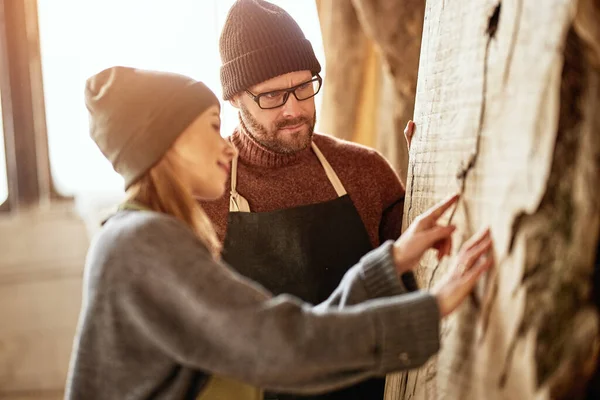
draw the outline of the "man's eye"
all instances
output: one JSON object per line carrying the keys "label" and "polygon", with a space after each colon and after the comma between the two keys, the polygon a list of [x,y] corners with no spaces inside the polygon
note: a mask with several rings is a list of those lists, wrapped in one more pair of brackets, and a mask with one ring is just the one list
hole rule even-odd
{"label": "man's eye", "polygon": [[279,91],[275,92],[271,92],[264,94],[264,98],[265,97],[268,99],[276,99],[282,96],[283,92]]}

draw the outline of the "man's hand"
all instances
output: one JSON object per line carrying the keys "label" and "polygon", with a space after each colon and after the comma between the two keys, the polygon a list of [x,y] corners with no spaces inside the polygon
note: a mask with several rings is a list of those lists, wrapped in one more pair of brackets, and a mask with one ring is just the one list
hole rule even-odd
{"label": "man's hand", "polygon": [[404,135],[407,145],[407,147],[410,151],[411,142],[414,135],[414,132],[416,127],[415,123],[412,120],[408,121],[408,122],[404,131]]}

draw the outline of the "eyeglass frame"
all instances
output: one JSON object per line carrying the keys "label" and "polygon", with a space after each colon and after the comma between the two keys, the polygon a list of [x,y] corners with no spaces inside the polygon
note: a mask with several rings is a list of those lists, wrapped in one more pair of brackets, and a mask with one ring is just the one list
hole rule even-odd
{"label": "eyeglass frame", "polygon": [[[297,101],[304,101],[314,97],[319,93],[322,86],[322,79],[318,73],[310,80],[303,82],[299,84],[289,88],[285,89],[281,89],[255,94],[246,89],[245,91],[260,108],[266,110],[274,109],[282,107],[286,104],[289,99],[290,93],[293,94]],[[260,105],[260,98],[264,96],[275,92],[285,92],[284,99],[282,104],[274,107],[270,107],[266,108]],[[319,81],[319,86],[317,90],[309,97],[302,99],[298,98],[295,92],[298,88],[308,83]]]}

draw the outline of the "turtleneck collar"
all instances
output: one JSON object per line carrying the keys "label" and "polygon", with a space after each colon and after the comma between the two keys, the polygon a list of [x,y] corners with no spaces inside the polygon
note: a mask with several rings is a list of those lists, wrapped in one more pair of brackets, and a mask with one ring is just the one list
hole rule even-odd
{"label": "turtleneck collar", "polygon": [[268,149],[256,141],[246,130],[243,124],[239,124],[231,137],[231,141],[238,151],[240,160],[251,165],[270,168],[277,168],[295,164],[303,160],[312,156],[312,151],[310,147],[306,149],[293,153],[279,153]]}

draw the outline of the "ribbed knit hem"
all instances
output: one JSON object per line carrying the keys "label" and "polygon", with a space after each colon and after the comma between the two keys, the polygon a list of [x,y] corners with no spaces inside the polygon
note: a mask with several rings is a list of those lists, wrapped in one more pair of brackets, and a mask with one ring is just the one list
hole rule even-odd
{"label": "ribbed knit hem", "polygon": [[[378,314],[377,334],[380,345],[380,373],[384,374],[394,371],[418,368],[424,364],[430,357],[438,352],[440,347],[440,316],[437,301],[432,295],[423,291],[418,291],[399,296],[396,303],[385,308]],[[402,303],[403,307],[399,307],[398,303]]]}
{"label": "ribbed knit hem", "polygon": [[376,298],[397,295],[404,293],[407,291],[399,278],[395,268],[393,257],[393,241],[387,241],[377,249],[367,254],[363,259],[363,266],[362,273],[366,288],[370,298]]}

